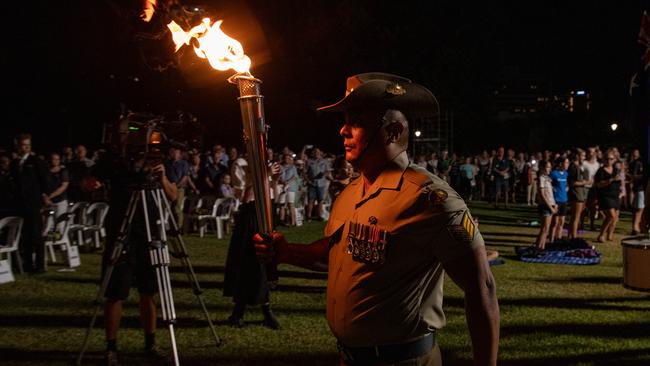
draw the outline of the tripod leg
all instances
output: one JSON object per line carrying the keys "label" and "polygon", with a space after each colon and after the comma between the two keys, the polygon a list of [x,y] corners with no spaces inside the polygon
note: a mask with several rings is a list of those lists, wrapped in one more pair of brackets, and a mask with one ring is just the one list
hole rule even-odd
{"label": "tripod leg", "polygon": [[169,329],[170,337],[173,353],[174,361],[174,365],[178,366],[179,364],[180,366],[178,355],[176,342],[174,330],[174,325],[173,323],[169,323]]}
{"label": "tripod leg", "polygon": [[[160,205],[156,205],[157,216],[154,222],[158,227],[158,235],[153,239],[151,223],[146,200],[146,196],[143,191],[143,205],[145,220],[147,237],[149,241],[149,252],[151,264],[155,270],[159,293],[163,320],[167,323],[169,327],[174,361],[174,365],[179,366],[179,361],[173,325],[176,321],[176,315],[174,305],[173,296],[169,272],[169,265],[170,261],[168,249],[165,241],[166,235],[164,225],[164,218]],[[155,191],[150,191],[155,205],[160,199],[158,189]]]}
{"label": "tripod leg", "polygon": [[87,328],[83,343],[82,348],[77,358],[76,363],[77,366],[80,366],[82,362],[83,357],[87,349],[91,332],[94,327],[96,320],[98,314],[100,309],[100,304],[97,304],[94,311],[89,327]]}
{"label": "tripod leg", "polygon": [[88,328],[86,332],[82,347],[77,359],[76,365],[81,365],[83,357],[87,349],[91,333],[94,326],[102,304],[104,299],[105,293],[111,278],[115,265],[121,256],[127,234],[127,230],[132,220],[139,197],[135,192],[130,199],[126,213],[121,226],[119,235],[112,252],[111,257],[95,299],[95,309]]}
{"label": "tripod leg", "polygon": [[216,343],[217,347],[221,345],[221,341],[207,309],[205,302],[202,296],[203,292],[190,261],[183,238],[180,234],[178,226],[174,217],[172,214],[171,206],[165,195],[163,193],[161,196],[165,209],[168,213],[171,224],[173,239],[168,242],[174,246],[173,251],[173,256],[180,259],[188,279],[192,285],[193,292],[201,306],[210,329]]}

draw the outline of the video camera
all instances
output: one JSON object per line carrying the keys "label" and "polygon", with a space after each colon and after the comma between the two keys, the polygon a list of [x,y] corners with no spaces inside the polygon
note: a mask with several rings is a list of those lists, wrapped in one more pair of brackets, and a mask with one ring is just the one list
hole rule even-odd
{"label": "video camera", "polygon": [[103,135],[109,137],[104,139],[104,144],[109,146],[114,151],[118,152],[120,156],[134,165],[138,171],[145,173],[145,182],[151,182],[157,181],[156,176],[151,174],[154,167],[164,162],[167,153],[171,148],[188,149],[190,145],[197,146],[201,145],[200,141],[202,130],[195,117],[190,114],[178,113],[172,121],[158,115],[129,112],[120,117],[117,122],[104,128],[110,129],[112,133]]}
{"label": "video camera", "polygon": [[129,115],[120,125],[120,134],[125,134],[124,155],[131,160],[145,160],[147,165],[153,166],[159,164],[164,160],[165,152],[172,146],[164,130],[163,119],[159,117],[152,118],[144,121],[133,120],[133,115]]}

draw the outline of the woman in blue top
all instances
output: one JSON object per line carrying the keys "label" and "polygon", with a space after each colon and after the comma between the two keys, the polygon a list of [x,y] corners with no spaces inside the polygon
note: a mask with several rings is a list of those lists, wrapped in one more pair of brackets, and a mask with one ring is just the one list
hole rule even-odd
{"label": "woman in blue top", "polygon": [[554,215],[551,225],[551,229],[550,242],[553,242],[557,239],[561,239],[567,211],[568,197],[568,174],[567,170],[570,163],[568,158],[564,157],[561,157],[555,160],[555,168],[549,176],[551,178],[553,189],[553,194],[557,207],[557,211]]}

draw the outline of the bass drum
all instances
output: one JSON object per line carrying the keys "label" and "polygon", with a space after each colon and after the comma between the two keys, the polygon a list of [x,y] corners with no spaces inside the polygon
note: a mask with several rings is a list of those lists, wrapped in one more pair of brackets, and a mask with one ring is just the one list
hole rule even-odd
{"label": "bass drum", "polygon": [[621,242],[623,253],[623,286],[632,290],[650,292],[650,238],[626,238]]}

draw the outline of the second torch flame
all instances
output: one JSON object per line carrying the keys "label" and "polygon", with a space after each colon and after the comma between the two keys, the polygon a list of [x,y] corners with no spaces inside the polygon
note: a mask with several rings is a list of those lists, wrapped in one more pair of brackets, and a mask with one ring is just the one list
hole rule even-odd
{"label": "second torch flame", "polygon": [[210,18],[204,18],[200,24],[187,31],[175,22],[171,21],[168,25],[177,51],[184,45],[192,45],[197,56],[207,60],[214,69],[222,71],[232,69],[239,73],[248,73],[251,65],[251,61],[249,57],[245,55],[243,48],[240,42],[225,34],[220,27],[222,23],[221,19],[211,24]]}

